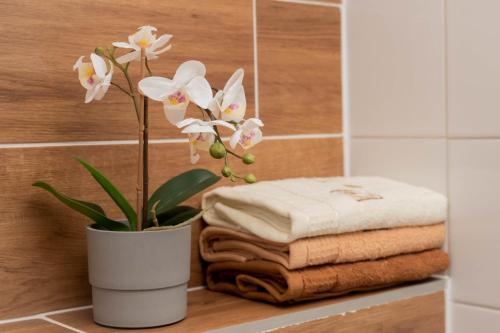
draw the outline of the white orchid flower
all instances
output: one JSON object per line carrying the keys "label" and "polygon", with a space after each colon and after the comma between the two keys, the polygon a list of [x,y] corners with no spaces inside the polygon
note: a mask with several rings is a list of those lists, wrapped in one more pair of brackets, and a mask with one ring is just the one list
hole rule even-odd
{"label": "white orchid flower", "polygon": [[93,100],[101,100],[108,90],[111,83],[113,72],[113,66],[110,61],[110,69],[108,73],[106,64],[103,58],[93,53],[90,55],[91,63],[83,62],[84,56],[80,57],[73,66],[73,70],[78,70],[79,78],[81,84],[87,91],[85,98],[85,103],[89,103]]}
{"label": "white orchid flower", "polygon": [[238,143],[240,144],[243,149],[248,149],[262,141],[262,133],[260,129],[264,125],[260,119],[256,118],[251,118],[245,121],[235,132],[230,139],[230,146],[234,149]]}
{"label": "white orchid flower", "polygon": [[180,65],[172,79],[153,76],[142,79],[139,83],[139,88],[144,95],[152,99],[163,103],[165,115],[168,121],[175,125],[180,121],[184,119],[186,111],[190,101],[203,108],[206,109],[212,99],[212,92],[209,82],[204,78],[206,71],[205,66],[201,62],[193,60],[189,60]]}
{"label": "white orchid flower", "polygon": [[237,129],[231,124],[225,121],[221,120],[217,120],[205,121],[198,119],[193,118],[189,118],[184,120],[177,123],[176,126],[179,128],[183,128],[182,133],[209,133],[216,134],[216,132],[213,128],[213,126],[221,126],[226,127],[234,131]]}
{"label": "white orchid flower", "polygon": [[215,141],[215,135],[211,133],[188,133],[190,152],[190,160],[192,164],[196,164],[199,160],[200,156],[198,152],[200,150],[205,151],[209,151],[210,147]]}
{"label": "white orchid flower", "polygon": [[244,117],[246,110],[246,100],[244,88],[242,84],[244,74],[244,70],[240,68],[241,69],[236,70],[225,85],[223,90],[218,91],[208,107],[213,112],[215,116],[223,120],[228,121],[240,122]]}
{"label": "white orchid flower", "polygon": [[145,55],[148,60],[157,59],[158,55],[165,52],[171,48],[171,44],[165,46],[173,36],[169,34],[164,34],[157,38],[155,33],[157,29],[151,26],[144,26],[139,28],[137,32],[128,37],[128,42],[114,42],[112,45],[119,48],[132,49],[133,51],[117,58],[116,61],[121,64],[140,60],[141,53],[141,49],[145,49]]}
{"label": "white orchid flower", "polygon": [[183,128],[182,133],[188,134],[190,149],[190,153],[191,163],[193,164],[197,163],[200,158],[198,150],[207,151],[209,150],[211,145],[215,142],[215,136],[216,132],[212,127],[217,125],[226,127],[235,130],[235,127],[231,124],[221,120],[205,121],[199,119],[189,118],[175,124],[179,128]]}

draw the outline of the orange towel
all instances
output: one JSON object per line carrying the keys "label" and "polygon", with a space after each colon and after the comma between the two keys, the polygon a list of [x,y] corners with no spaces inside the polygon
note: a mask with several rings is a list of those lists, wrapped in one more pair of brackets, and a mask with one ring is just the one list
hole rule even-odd
{"label": "orange towel", "polygon": [[288,244],[265,240],[247,233],[226,228],[209,226],[202,231],[199,239],[201,256],[208,262],[214,262],[229,261],[244,262],[252,260],[264,260],[278,263],[289,269],[295,269],[324,264],[353,262],[367,260],[372,260],[401,254],[418,252],[441,247],[445,239],[445,230],[444,223],[434,225],[365,231],[334,235],[320,236],[300,239]]}
{"label": "orange towel", "polygon": [[335,265],[327,265],[291,271],[279,264],[267,261],[250,261],[242,263],[234,262],[221,262],[210,264],[207,270],[207,283],[210,290],[236,294],[246,298],[276,303],[293,302],[311,299],[322,298],[356,291],[376,289],[411,281],[423,280],[438,272],[445,270],[448,266],[448,255],[441,250],[430,250],[419,253],[401,255],[378,260]]}

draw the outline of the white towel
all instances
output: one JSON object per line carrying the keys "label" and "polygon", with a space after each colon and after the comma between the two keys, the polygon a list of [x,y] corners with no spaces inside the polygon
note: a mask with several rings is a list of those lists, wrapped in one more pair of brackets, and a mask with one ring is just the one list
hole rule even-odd
{"label": "white towel", "polygon": [[207,211],[202,215],[208,224],[246,231],[267,240],[288,243],[300,238],[365,230],[432,224],[446,221],[447,201],[444,196],[431,190],[377,177],[331,177],[329,178],[302,178],[259,182],[255,184],[230,187],[220,187],[204,195],[202,205]]}

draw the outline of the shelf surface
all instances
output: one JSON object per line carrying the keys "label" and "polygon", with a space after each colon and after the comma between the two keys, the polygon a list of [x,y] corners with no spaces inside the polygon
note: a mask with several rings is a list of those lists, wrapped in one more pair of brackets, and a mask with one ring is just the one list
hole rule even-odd
{"label": "shelf surface", "polygon": [[39,319],[28,320],[0,325],[0,332],[17,333],[42,333],[40,332],[49,333],[71,333],[72,331],[65,328],[56,324],[51,323],[45,320]]}
{"label": "shelf surface", "polygon": [[[225,294],[213,292],[205,289],[188,292],[188,314],[187,318],[176,324],[146,330],[134,329],[125,330],[128,333],[140,332],[157,333],[191,333],[206,332],[210,333],[257,332],[293,327],[300,328],[302,324],[317,321],[317,325],[322,325],[321,320],[327,318],[357,311],[417,297],[441,292],[445,289],[446,279],[434,278],[418,283],[408,284],[376,291],[352,294],[340,297],[292,305],[280,306],[257,302]],[[55,311],[59,314],[47,313],[25,318],[15,319],[7,323],[0,323],[0,332],[17,333],[35,333],[40,332],[57,333],[61,332],[96,333],[124,332],[124,330],[100,326],[94,323],[91,308],[84,309]]]}
{"label": "shelf surface", "polygon": [[[280,306],[256,302],[225,294],[212,292],[206,289],[189,292],[188,315],[186,319],[176,324],[147,330],[148,333],[165,333],[184,332],[195,333],[199,332],[220,333],[236,332],[240,333],[265,331],[295,325],[317,319],[333,316],[419,296],[426,295],[442,291],[445,287],[445,280],[439,279],[431,279],[424,282],[406,285],[375,291],[348,295],[341,297],[285,306]],[[87,309],[50,316],[49,318],[83,332],[94,333],[123,332],[123,330],[99,326],[92,321],[92,309]],[[127,330],[128,333],[139,332],[144,332],[144,330]]]}

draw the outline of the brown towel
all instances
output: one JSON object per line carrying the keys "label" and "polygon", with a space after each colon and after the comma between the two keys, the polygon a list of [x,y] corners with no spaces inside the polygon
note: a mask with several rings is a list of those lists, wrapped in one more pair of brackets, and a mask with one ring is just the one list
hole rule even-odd
{"label": "brown towel", "polygon": [[377,259],[401,254],[418,252],[441,247],[445,239],[445,230],[444,223],[434,225],[365,231],[334,235],[329,235],[300,239],[288,244],[272,242],[247,233],[226,228],[210,226],[203,230],[199,238],[201,255],[207,262],[216,262],[229,261],[244,262],[252,260],[266,260],[281,264],[288,269],[295,269],[330,263],[343,263]]}
{"label": "brown towel", "polygon": [[249,261],[244,263],[232,262],[222,262],[210,264],[207,271],[207,280],[208,288],[212,290],[236,294],[246,298],[276,303],[293,302],[343,294],[353,291],[370,290],[407,282],[426,279],[435,273],[445,270],[448,265],[448,255],[441,250],[430,250],[419,253],[401,255],[378,260],[336,265],[327,265],[291,271],[279,264],[267,261]]}

